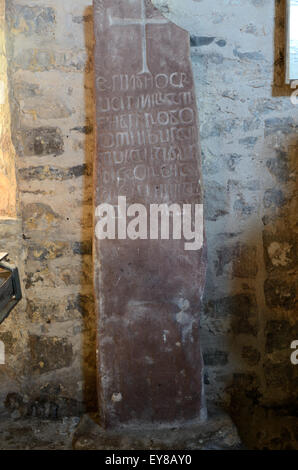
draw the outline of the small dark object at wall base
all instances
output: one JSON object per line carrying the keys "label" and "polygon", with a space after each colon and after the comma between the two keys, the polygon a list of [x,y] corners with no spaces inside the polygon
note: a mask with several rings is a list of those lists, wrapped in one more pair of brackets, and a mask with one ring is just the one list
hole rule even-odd
{"label": "small dark object at wall base", "polygon": [[22,297],[19,275],[18,270],[15,266],[3,261],[0,256],[0,324],[5,320],[13,309],[18,303]]}

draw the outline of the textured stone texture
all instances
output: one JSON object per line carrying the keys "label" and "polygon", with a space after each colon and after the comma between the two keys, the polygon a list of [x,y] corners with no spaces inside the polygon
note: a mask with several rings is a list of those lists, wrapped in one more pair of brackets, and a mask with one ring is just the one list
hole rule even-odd
{"label": "textured stone texture", "polygon": [[14,419],[6,417],[1,419],[0,428],[0,450],[72,450],[72,443],[75,430],[79,421],[79,417],[65,417],[53,420],[45,418],[42,421],[39,416],[29,419],[20,419],[15,412]]}
{"label": "textured stone texture", "polygon": [[[207,360],[205,375],[206,393],[211,402],[223,403],[233,411],[244,441],[249,447],[298,448],[297,416],[297,367],[290,364],[291,342],[296,339],[297,277],[293,260],[297,228],[297,202],[295,198],[298,142],[296,129],[298,108],[291,103],[289,96],[293,91],[284,85],[284,1],[226,0],[153,0],[163,4],[162,12],[167,15],[173,5],[184,6],[177,20],[190,27],[192,38],[192,57],[200,113],[205,193],[205,207],[209,258],[205,308],[202,326],[203,351]],[[54,399],[62,414],[65,400],[74,400],[67,410],[74,413],[84,403],[95,404],[95,321],[93,313],[91,259],[85,248],[92,239],[92,180],[93,138],[92,12],[90,0],[10,0],[8,6],[17,8],[18,16],[12,11],[8,22],[11,32],[7,46],[14,137],[29,128],[60,128],[65,152],[55,158],[54,154],[24,156],[16,138],[19,194],[24,221],[0,222],[0,239],[5,241],[5,248],[19,265],[23,282],[24,300],[1,327],[1,334],[7,344],[7,364],[0,367],[0,410],[4,410],[7,394],[17,393],[25,400],[49,403]],[[57,337],[72,344],[72,365],[32,377],[29,335],[48,338]],[[53,253],[39,259],[33,253],[47,242],[45,253]],[[58,243],[66,243],[56,259],[51,248]],[[246,259],[252,253],[248,266],[239,264],[238,253]],[[41,111],[38,98],[51,105]],[[48,384],[53,384],[44,396],[43,388]],[[12,402],[10,413],[18,406]]]}
{"label": "textured stone texture", "polygon": [[74,434],[73,443],[74,450],[182,450],[236,450],[241,448],[241,443],[235,426],[228,415],[214,410],[210,415],[207,422],[194,424],[179,428],[179,426],[163,427],[152,426],[148,428],[131,427],[123,429],[105,430],[98,425],[98,417],[85,415],[82,419]]}
{"label": "textured stone texture", "polygon": [[50,155],[57,156],[62,154],[64,150],[63,145],[63,139],[62,134],[60,130],[56,128],[38,128],[34,129],[30,128],[28,129],[22,129],[20,134],[20,141],[21,139],[20,148],[21,146],[20,153],[23,151],[23,156],[43,156]]}
{"label": "textured stone texture", "polygon": [[[294,91],[284,84],[284,0],[239,1],[152,0],[168,18],[190,31],[192,56],[200,113],[205,194],[205,206],[209,260],[202,335],[204,343],[206,392],[209,399],[230,404],[244,441],[251,447],[298,448],[294,406],[298,397],[297,386],[298,368],[290,363],[291,342],[297,338],[297,247],[297,135],[298,107],[292,104],[288,96]],[[223,365],[223,352],[229,360]]]}
{"label": "textured stone texture", "polygon": [[[1,327],[0,338],[6,346],[6,364],[0,368],[0,414],[6,409],[13,415],[26,417],[37,416],[41,419],[52,419],[77,414],[87,407],[96,409],[95,370],[95,343],[91,247],[92,243],[92,188],[93,132],[92,128],[93,116],[92,28],[92,19],[89,1],[64,2],[22,1],[7,2],[7,49],[8,53],[12,119],[12,132],[17,155],[20,219],[14,222],[0,221],[0,247],[10,252],[11,259],[20,266],[24,300]],[[87,20],[79,23],[74,20],[82,16]]]}
{"label": "textured stone texture", "polygon": [[[46,401],[42,402],[28,402],[25,407],[33,407],[34,417],[23,418],[20,412],[22,408],[20,407],[12,413],[12,417],[2,416],[0,424],[0,450],[114,450],[121,449],[136,450],[140,449],[165,450],[197,449],[204,450],[238,450],[241,446],[237,431],[228,416],[222,413],[214,413],[208,426],[188,427],[183,434],[179,429],[163,430],[157,432],[133,430],[123,435],[114,432],[106,434],[98,425],[98,417],[93,413],[89,416],[85,415],[80,419],[77,415],[69,416],[64,408],[64,416],[55,416],[55,405]],[[9,403],[18,402],[19,396],[9,396]]]}

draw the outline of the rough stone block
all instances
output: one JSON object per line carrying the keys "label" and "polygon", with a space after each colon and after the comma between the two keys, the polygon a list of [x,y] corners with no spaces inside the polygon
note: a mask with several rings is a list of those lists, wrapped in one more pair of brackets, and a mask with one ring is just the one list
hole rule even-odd
{"label": "rough stone block", "polygon": [[15,58],[15,65],[16,69],[27,70],[34,72],[39,72],[55,70],[60,70],[66,72],[84,72],[89,73],[92,69],[92,63],[87,51],[83,49],[60,51],[55,51],[52,49],[35,49],[29,48],[21,51]]}
{"label": "rough stone block", "polygon": [[90,167],[85,164],[75,166],[68,168],[64,168],[54,167],[49,165],[41,166],[32,166],[25,168],[19,169],[18,173],[21,179],[28,181],[29,180],[38,180],[42,181],[47,180],[52,180],[63,181],[81,177],[86,175],[90,176]]}
{"label": "rough stone block", "polygon": [[265,297],[267,305],[271,308],[277,308],[286,310],[286,311],[295,309],[297,305],[297,300],[298,284],[297,280],[293,279],[284,279],[278,278],[270,278],[265,281],[264,288]]}
{"label": "rough stone block", "polygon": [[272,353],[284,349],[290,351],[291,344],[294,339],[298,338],[298,323],[292,324],[286,320],[272,320],[267,322],[266,331],[266,353]]}
{"label": "rough stone block", "polygon": [[[222,185],[214,181],[206,181],[204,187],[204,195],[205,200],[204,202],[205,216],[206,220],[215,221],[229,213],[229,206],[227,198],[227,192],[226,188]],[[211,191],[212,193],[212,198],[209,197]]]}
{"label": "rough stone block", "polygon": [[24,229],[26,234],[30,233],[34,235],[39,232],[37,236],[40,237],[40,232],[44,233],[51,231],[56,228],[59,223],[61,216],[52,209],[49,205],[41,203],[31,203],[26,205],[23,209],[23,213]]}
{"label": "rough stone block", "polygon": [[264,253],[266,267],[268,272],[279,271],[288,271],[295,268],[297,266],[298,256],[298,246],[296,234],[291,232],[290,230],[284,231],[284,228],[274,232],[267,230],[263,231]]}
{"label": "rough stone block", "polygon": [[45,127],[40,128],[29,128],[23,129],[19,132],[20,142],[22,146],[21,149],[24,156],[40,156],[53,155],[57,156],[61,155],[64,151],[64,146],[63,137],[61,132],[59,128]]}
{"label": "rough stone block", "polygon": [[255,278],[258,271],[257,258],[257,250],[255,246],[252,246],[238,242],[234,245],[230,246],[226,246],[217,250],[217,259],[215,264],[216,268],[216,275],[221,276],[228,273],[231,277],[248,278]]}
{"label": "rough stone block", "polygon": [[34,371],[40,373],[40,374],[70,366],[73,360],[73,351],[72,346],[66,338],[49,337],[34,335],[29,335],[29,344],[31,360],[31,366]]}
{"label": "rough stone block", "polygon": [[65,104],[64,99],[57,99],[57,89],[55,93],[49,93],[42,96],[39,95],[31,97],[25,99],[21,99],[20,104],[20,109],[21,113],[25,116],[25,119],[32,118],[33,122],[37,121],[36,120],[63,119],[69,118],[73,113],[75,111]]}
{"label": "rough stone block", "polygon": [[54,421],[53,425],[57,427],[57,420],[68,417],[80,415],[84,410],[83,404],[71,398],[63,396],[62,393],[63,388],[59,385],[55,386],[47,386],[42,389],[40,394],[30,398],[17,393],[9,393],[6,398],[5,403],[6,408],[10,413],[12,417],[23,418],[27,418],[27,431],[28,429],[28,418],[32,417],[37,418],[34,429],[40,429],[43,420],[49,420]]}
{"label": "rough stone block", "polygon": [[207,366],[213,367],[216,366],[223,366],[227,365],[228,361],[228,356],[229,356],[228,352],[217,350],[212,350],[208,349],[203,353],[204,363]]}
{"label": "rough stone block", "polygon": [[224,320],[228,322],[229,326],[228,329],[231,329],[232,333],[236,335],[240,334],[257,336],[258,327],[258,319],[257,304],[255,296],[251,294],[239,294],[234,296],[222,298],[217,300],[208,302],[206,306],[205,314],[209,319],[208,321],[214,320],[216,322]]}
{"label": "rough stone block", "polygon": [[29,36],[33,34],[40,34],[44,35],[53,32],[55,28],[56,20],[55,10],[50,7],[46,7],[36,6],[32,7],[25,5],[14,4],[8,11],[9,25],[13,34],[24,34],[25,36]]}
{"label": "rough stone block", "polygon": [[67,242],[55,241],[45,241],[43,244],[33,243],[29,245],[28,250],[28,260],[39,261],[41,262],[49,260],[53,260],[69,254],[68,249],[69,251],[69,245]]}

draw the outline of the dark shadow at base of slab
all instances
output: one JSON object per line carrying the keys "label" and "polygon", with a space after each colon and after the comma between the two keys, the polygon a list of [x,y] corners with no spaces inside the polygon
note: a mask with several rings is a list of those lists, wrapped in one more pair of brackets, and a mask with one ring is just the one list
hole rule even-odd
{"label": "dark shadow at base of slab", "polygon": [[84,415],[79,425],[74,434],[73,447],[76,450],[238,450],[243,448],[236,428],[228,415],[221,411],[214,411],[209,414],[208,420],[202,423],[191,424],[180,427],[170,427],[164,428],[160,426],[153,427],[144,430],[141,426],[137,427],[126,427],[110,430],[104,430],[98,423],[96,415]]}

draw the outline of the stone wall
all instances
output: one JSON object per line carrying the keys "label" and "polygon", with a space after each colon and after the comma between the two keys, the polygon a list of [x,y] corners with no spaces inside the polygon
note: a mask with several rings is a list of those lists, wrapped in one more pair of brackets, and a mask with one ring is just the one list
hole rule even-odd
{"label": "stone wall", "polygon": [[[250,445],[273,448],[298,445],[298,431],[295,422],[295,405],[297,401],[298,369],[290,363],[290,343],[298,338],[297,293],[296,187],[297,129],[298,108],[291,103],[289,96],[291,90],[283,85],[283,1],[261,0],[154,0],[165,14],[191,31],[192,58],[199,103],[206,197],[205,208],[209,250],[209,267],[202,322],[206,391],[209,401],[223,404],[232,411],[245,441]],[[0,223],[1,237],[19,263],[22,270],[24,301],[0,328],[0,339],[6,343],[8,364],[0,369],[0,410],[9,409],[17,418],[20,414],[52,417],[78,413],[86,406],[95,405],[95,322],[93,305],[91,245],[92,231],[93,89],[92,58],[92,11],[89,0],[18,0],[7,2],[9,6],[7,14],[13,132],[17,154],[18,181],[21,216],[19,221]]]}
{"label": "stone wall", "polygon": [[298,120],[298,106],[293,105],[289,97],[293,90],[284,85],[285,1],[267,0],[154,0],[166,16],[191,32],[192,60],[196,81],[201,123],[201,133],[204,167],[205,203],[209,259],[208,280],[205,294],[202,327],[204,356],[206,368],[206,392],[209,400],[225,403],[232,412],[246,443],[274,448],[298,445],[297,426],[293,425],[298,394],[298,368],[290,363],[292,341],[298,338],[297,299],[297,187],[296,175],[298,150],[297,124]]}
{"label": "stone wall", "polygon": [[24,299],[18,308],[0,328],[0,339],[6,344],[6,365],[0,369],[0,409],[8,409],[16,415],[37,415],[43,417],[53,417],[79,413],[87,403],[96,404],[95,378],[95,323],[93,302],[92,265],[92,167],[94,141],[93,128],[92,14],[89,1],[79,0],[73,2],[41,1],[7,1],[7,47],[10,59],[9,66],[14,145],[17,151],[17,165],[20,211],[19,232],[9,226],[10,242],[7,237],[7,222],[0,223],[1,249],[9,249],[11,256],[21,267]]}

